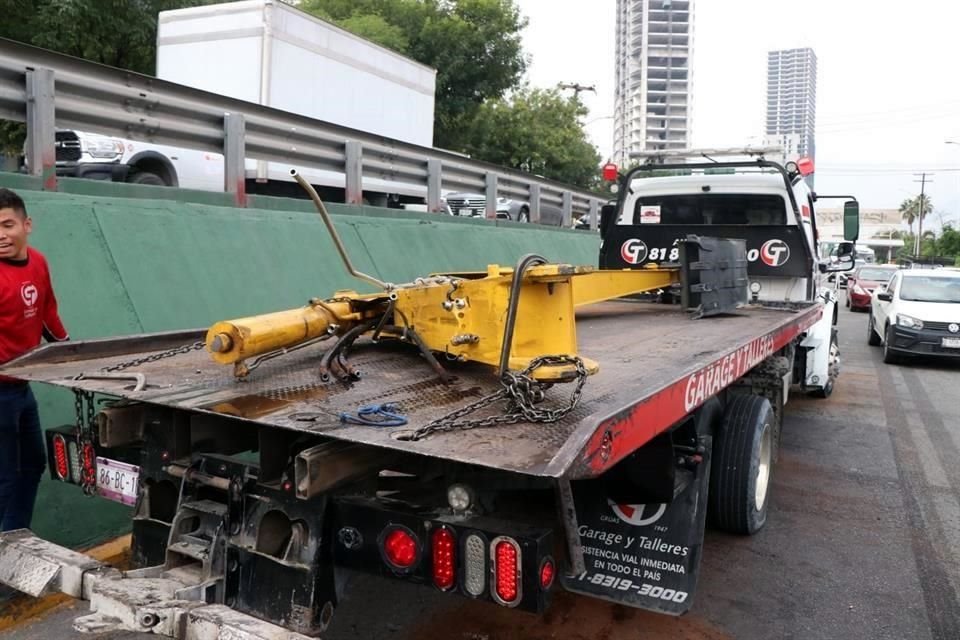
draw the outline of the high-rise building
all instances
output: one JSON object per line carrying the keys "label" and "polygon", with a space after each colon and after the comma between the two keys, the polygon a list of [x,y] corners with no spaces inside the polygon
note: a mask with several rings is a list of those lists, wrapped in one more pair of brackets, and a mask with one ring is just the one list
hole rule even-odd
{"label": "high-rise building", "polygon": [[766,134],[768,139],[791,134],[798,136],[796,151],[798,155],[813,158],[815,154],[815,129],[817,58],[813,50],[808,48],[768,51],[766,101]]}
{"label": "high-rise building", "polygon": [[616,47],[616,77],[614,123],[614,161],[621,166],[629,165],[632,152],[668,149],[682,149],[689,146],[692,108],[691,94],[692,80],[691,64],[693,49],[693,0],[617,0]]}

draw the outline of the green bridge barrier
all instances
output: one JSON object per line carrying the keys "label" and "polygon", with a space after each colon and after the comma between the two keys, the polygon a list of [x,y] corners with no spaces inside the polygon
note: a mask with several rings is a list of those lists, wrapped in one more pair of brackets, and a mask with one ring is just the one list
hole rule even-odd
{"label": "green bridge barrier", "polygon": [[[208,326],[219,320],[302,306],[311,297],[332,295],[338,289],[370,290],[367,285],[348,276],[322,223],[309,201],[253,196],[248,209],[230,208],[225,194],[192,193],[183,190],[61,179],[58,193],[40,191],[38,179],[12,174],[0,174],[0,186],[12,187],[23,196],[35,225],[30,243],[48,256],[62,317],[74,339],[80,339]],[[389,282],[404,282],[432,272],[482,270],[489,264],[513,265],[524,253],[536,252],[555,262],[595,264],[600,242],[597,234],[501,222],[493,223],[382,209],[330,204],[336,226],[356,267]],[[44,478],[32,526],[39,535],[73,548],[90,544],[129,529],[129,509],[98,498],[85,498],[77,488]],[[34,385],[45,427],[75,422],[72,393],[44,385]]]}

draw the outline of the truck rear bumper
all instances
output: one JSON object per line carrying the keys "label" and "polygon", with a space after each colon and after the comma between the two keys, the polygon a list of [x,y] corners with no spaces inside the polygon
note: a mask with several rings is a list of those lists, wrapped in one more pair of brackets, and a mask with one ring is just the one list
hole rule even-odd
{"label": "truck rear bumper", "polygon": [[90,601],[94,613],[77,619],[73,627],[83,633],[123,630],[151,633],[181,640],[200,640],[241,637],[250,640],[307,640],[307,636],[290,631],[221,605],[212,605],[187,597],[197,587],[190,572],[175,569],[163,575],[147,575],[136,571],[123,573],[89,557],[41,539],[28,530],[18,530],[0,534],[0,581],[34,596],[60,592]]}

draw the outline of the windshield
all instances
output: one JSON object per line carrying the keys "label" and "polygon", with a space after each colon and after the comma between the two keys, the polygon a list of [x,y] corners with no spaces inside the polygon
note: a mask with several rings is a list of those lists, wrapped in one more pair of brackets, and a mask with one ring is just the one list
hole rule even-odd
{"label": "windshield", "polygon": [[786,202],[782,196],[759,194],[688,194],[684,195],[646,195],[638,197],[632,210],[626,208],[618,221],[619,225],[661,224],[667,225],[786,225]]}
{"label": "windshield", "polygon": [[900,296],[901,300],[924,302],[935,302],[960,303],[960,276],[955,277],[903,277]]}
{"label": "windshield", "polygon": [[898,269],[893,268],[889,269],[877,268],[865,268],[860,270],[857,276],[858,279],[870,281],[888,281]]}

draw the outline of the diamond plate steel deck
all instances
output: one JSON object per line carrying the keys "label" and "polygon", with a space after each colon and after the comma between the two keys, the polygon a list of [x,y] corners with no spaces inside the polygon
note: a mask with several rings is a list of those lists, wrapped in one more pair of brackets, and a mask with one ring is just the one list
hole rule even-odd
{"label": "diamond plate steel deck", "polygon": [[[672,306],[620,301],[600,304],[578,311],[577,329],[581,353],[600,362],[601,371],[587,380],[580,406],[556,424],[524,424],[435,434],[416,442],[398,441],[395,433],[416,428],[498,389],[493,369],[474,364],[444,363],[459,380],[446,387],[421,356],[408,346],[357,342],[349,359],[364,375],[358,383],[320,382],[317,367],[325,346],[321,343],[264,363],[244,382],[234,380],[231,367],[216,365],[205,352],[193,352],[124,370],[146,376],[146,389],[135,393],[132,382],[116,380],[73,380],[80,374],[94,375],[107,366],[197,339],[187,332],[132,338],[124,354],[124,340],[46,345],[0,369],[7,375],[178,408],[230,416],[236,419],[434,457],[538,476],[560,477],[573,470],[575,475],[590,474],[578,462],[589,439],[604,421],[639,403],[646,402],[675,382],[763,335],[780,330],[813,311],[813,306],[797,310],[749,309],[740,314],[693,321]],[[395,402],[411,421],[407,427],[380,428],[340,424],[340,412],[354,413],[361,404]],[[571,387],[558,384],[547,392],[547,403],[564,403]]]}

